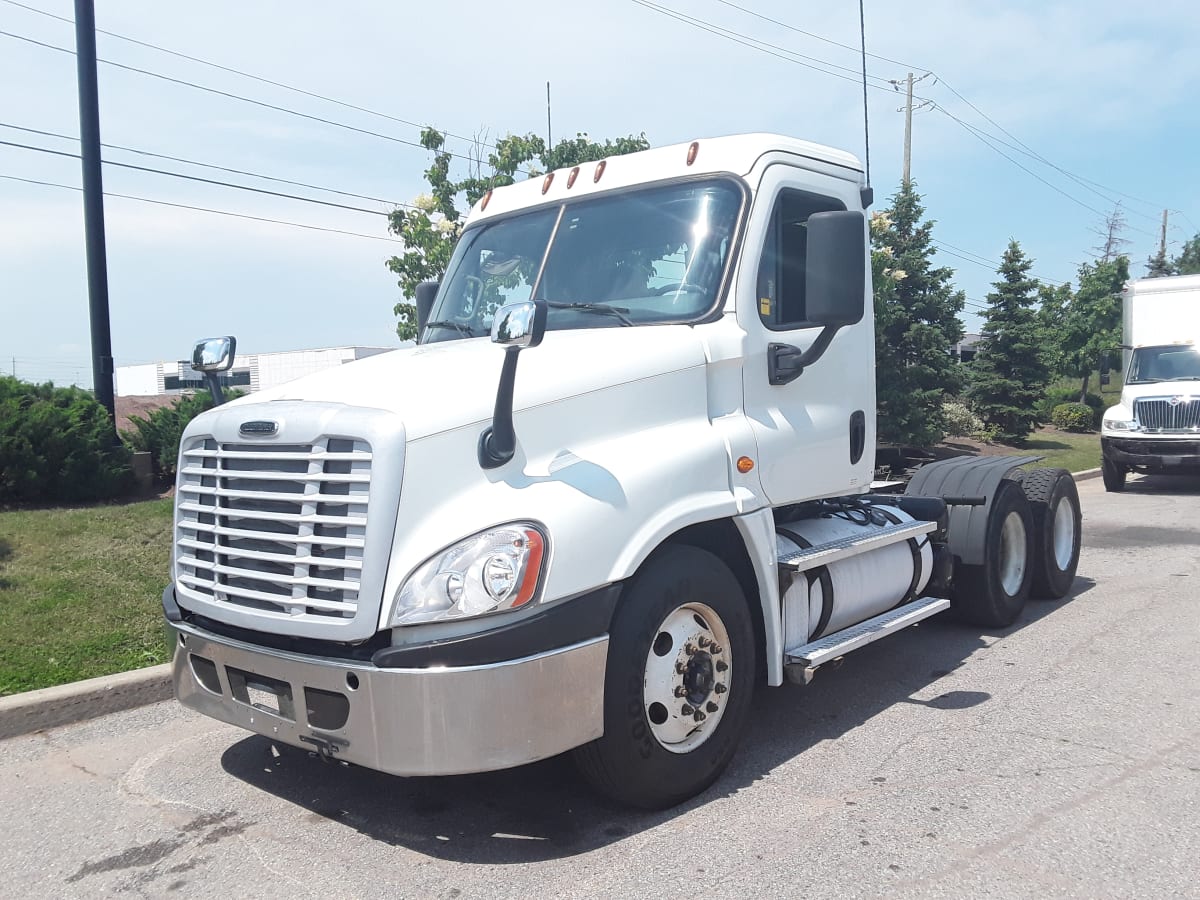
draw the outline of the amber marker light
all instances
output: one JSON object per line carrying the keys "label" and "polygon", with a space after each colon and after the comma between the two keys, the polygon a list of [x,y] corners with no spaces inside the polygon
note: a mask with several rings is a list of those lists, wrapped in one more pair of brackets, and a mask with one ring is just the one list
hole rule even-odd
{"label": "amber marker light", "polygon": [[692,142],[688,150],[686,162],[689,167],[694,163],[698,153],[699,145],[698,140],[694,142]]}
{"label": "amber marker light", "polygon": [[594,183],[598,183],[604,172],[606,167],[606,160],[602,160],[597,163],[594,175]]}
{"label": "amber marker light", "polygon": [[523,605],[533,598],[540,576],[545,549],[545,545],[540,533],[531,528],[526,528],[525,533],[528,544],[529,556],[526,563],[521,584],[516,599],[512,602],[511,609]]}
{"label": "amber marker light", "polygon": [[488,190],[481,200],[481,211],[486,210],[492,196],[493,192],[492,190]]}
{"label": "amber marker light", "polygon": [[542,190],[542,194],[546,194],[550,187],[552,183],[554,177],[554,173],[552,172],[545,177],[543,184]]}
{"label": "amber marker light", "polygon": [[579,174],[580,168],[577,166],[573,168],[568,177],[567,184],[568,189],[572,188]]}
{"label": "amber marker light", "polygon": [[749,473],[755,466],[754,460],[746,456],[742,456],[737,459],[736,466],[738,471],[743,474]]}

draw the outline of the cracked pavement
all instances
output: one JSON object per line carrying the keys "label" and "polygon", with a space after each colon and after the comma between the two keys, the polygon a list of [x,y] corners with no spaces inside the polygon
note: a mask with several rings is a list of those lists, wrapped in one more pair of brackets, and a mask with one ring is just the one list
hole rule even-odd
{"label": "cracked pavement", "polygon": [[1031,602],[1016,627],[988,634],[937,618],[865,648],[818,672],[811,686],[759,690],[753,723],[731,768],[711,791],[675,810],[649,814],[617,809],[589,793],[563,757],[508,772],[450,778],[400,779],[333,764],[163,703],[0,743],[0,876],[4,895],[21,897],[178,896],[511,898],[658,895],[898,897],[1195,897],[1200,837],[1200,693],[1195,672],[1200,624],[1200,479],[1133,478],[1127,494],[1106,495],[1098,479],[1081,483],[1085,549],[1072,597],[1060,602]]}

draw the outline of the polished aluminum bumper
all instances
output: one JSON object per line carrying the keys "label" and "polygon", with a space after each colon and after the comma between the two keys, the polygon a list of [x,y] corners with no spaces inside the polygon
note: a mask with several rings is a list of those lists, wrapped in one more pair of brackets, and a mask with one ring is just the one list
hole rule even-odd
{"label": "polished aluminum bumper", "polygon": [[173,666],[174,690],[181,704],[207,715],[292,745],[377,770],[399,775],[446,775],[503,769],[546,758],[601,736],[603,729],[602,703],[608,640],[606,636],[521,659],[479,666],[412,669],[384,669],[358,662],[308,657],[242,643],[172,621],[176,645]]}

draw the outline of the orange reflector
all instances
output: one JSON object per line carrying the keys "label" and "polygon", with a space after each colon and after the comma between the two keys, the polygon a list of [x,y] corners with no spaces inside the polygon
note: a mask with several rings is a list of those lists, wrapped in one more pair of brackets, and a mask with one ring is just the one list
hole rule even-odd
{"label": "orange reflector", "polygon": [[750,472],[754,467],[755,463],[752,459],[746,456],[742,456],[737,459],[736,466],[738,471],[743,474]]}
{"label": "orange reflector", "polygon": [[606,160],[602,160],[597,163],[594,175],[594,183],[598,182],[604,173],[606,166]]}
{"label": "orange reflector", "polygon": [[542,190],[542,194],[546,194],[550,187],[554,177],[554,173],[552,172],[545,177],[543,184]]}
{"label": "orange reflector", "polygon": [[694,163],[698,153],[698,148],[699,146],[698,142],[692,142],[688,150],[687,157],[687,165],[690,166]]}
{"label": "orange reflector", "polygon": [[492,196],[493,192],[492,190],[488,190],[481,200],[481,211],[486,210],[488,204]]}
{"label": "orange reflector", "polygon": [[518,607],[528,602],[534,596],[540,576],[544,553],[544,542],[540,533],[528,527],[524,531],[528,544],[529,555],[525,566],[523,579],[516,598],[512,604],[513,608]]}
{"label": "orange reflector", "polygon": [[577,166],[573,168],[568,177],[567,186],[568,189],[572,188],[579,174],[580,168]]}

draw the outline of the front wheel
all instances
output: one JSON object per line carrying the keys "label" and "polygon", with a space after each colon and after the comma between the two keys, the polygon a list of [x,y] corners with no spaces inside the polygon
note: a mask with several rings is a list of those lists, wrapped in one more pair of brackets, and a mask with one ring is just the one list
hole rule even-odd
{"label": "front wheel", "polygon": [[581,774],[597,789],[621,803],[648,809],[666,808],[699,793],[713,783],[731,760],[748,718],[756,671],[754,634],[746,601],[737,579],[717,556],[695,547],[680,545],[665,547],[648,560],[627,586],[611,626],[604,695],[604,736],[574,751]]}
{"label": "front wheel", "polygon": [[1107,492],[1122,492],[1125,488],[1127,473],[1127,469],[1121,465],[1104,458],[1102,462],[1102,475],[1104,486]]}

